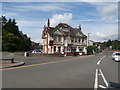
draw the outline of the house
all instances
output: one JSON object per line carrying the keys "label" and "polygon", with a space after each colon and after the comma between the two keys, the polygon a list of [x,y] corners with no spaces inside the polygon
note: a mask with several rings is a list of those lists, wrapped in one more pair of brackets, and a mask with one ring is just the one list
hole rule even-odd
{"label": "house", "polygon": [[52,54],[56,53],[63,54],[71,55],[75,53],[80,54],[78,53],[84,52],[82,53],[86,53],[87,40],[87,36],[83,34],[83,32],[81,30],[81,26],[77,27],[79,28],[74,28],[65,23],[60,23],[55,27],[50,27],[50,21],[48,18],[48,22],[46,27],[45,25],[44,28],[42,35],[43,43],[43,47],[44,53],[48,54]]}
{"label": "house", "polygon": [[88,46],[94,46],[92,45],[96,46],[96,43],[94,41],[90,40],[89,41]]}

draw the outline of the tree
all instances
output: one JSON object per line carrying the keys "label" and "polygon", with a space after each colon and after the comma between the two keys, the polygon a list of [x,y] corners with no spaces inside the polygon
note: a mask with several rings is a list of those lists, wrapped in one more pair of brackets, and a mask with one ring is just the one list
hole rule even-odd
{"label": "tree", "polygon": [[20,38],[11,33],[6,34],[8,35],[3,35],[2,40],[3,38],[2,42],[3,44],[2,45],[2,49],[5,51],[13,52],[17,50],[19,50],[20,40]]}
{"label": "tree", "polygon": [[15,35],[20,37],[19,29],[17,25],[16,24],[15,19],[11,20],[10,18],[8,21],[8,22],[5,23],[5,25],[3,25],[2,30],[3,30],[3,34],[5,34],[9,32],[15,34]]}
{"label": "tree", "polygon": [[109,48],[109,46],[112,46],[112,49],[116,50],[120,50],[120,41],[118,40],[108,40],[108,41],[103,43],[104,45],[104,47]]}
{"label": "tree", "polygon": [[107,47],[111,46],[112,42],[110,39],[105,43],[106,48]]}
{"label": "tree", "polygon": [[111,43],[112,48],[116,50],[120,50],[120,41],[116,40],[112,41],[112,45]]}
{"label": "tree", "polygon": [[6,17],[4,16],[3,15],[0,21],[2,21],[2,25],[5,25],[7,21]]}
{"label": "tree", "polygon": [[26,51],[31,49],[31,41],[29,37],[26,36],[28,35],[21,33],[23,32],[19,31],[19,29],[17,25],[15,24],[17,24],[14,18],[13,20],[11,19],[8,20],[4,17],[2,17],[4,21],[1,22],[5,22],[4,23],[2,27],[2,51],[7,51],[11,52],[18,51]]}

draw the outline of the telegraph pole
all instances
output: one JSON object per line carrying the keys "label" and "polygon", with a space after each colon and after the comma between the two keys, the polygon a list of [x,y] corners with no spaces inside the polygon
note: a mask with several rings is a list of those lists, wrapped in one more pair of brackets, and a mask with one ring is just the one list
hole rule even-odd
{"label": "telegraph pole", "polygon": [[87,42],[87,46],[89,46],[89,37],[91,33],[88,33]]}

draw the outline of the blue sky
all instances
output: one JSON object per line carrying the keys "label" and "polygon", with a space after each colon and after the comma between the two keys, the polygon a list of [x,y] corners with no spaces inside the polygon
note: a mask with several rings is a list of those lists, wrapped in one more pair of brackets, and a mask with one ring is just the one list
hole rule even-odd
{"label": "blue sky", "polygon": [[50,18],[51,26],[55,26],[59,23],[61,22],[66,23],[70,25],[74,28],[78,27],[80,24],[82,27],[82,29],[83,33],[87,35],[88,33],[92,33],[90,35],[90,39],[96,41],[105,41],[109,39],[114,39],[112,40],[119,38],[117,37],[118,31],[118,3],[116,2],[2,2],[2,15],[5,15],[7,19],[11,18],[15,18],[19,27],[20,30],[24,33],[28,35],[33,41],[37,42],[42,43],[41,34],[42,36],[43,26],[46,25],[47,19]]}

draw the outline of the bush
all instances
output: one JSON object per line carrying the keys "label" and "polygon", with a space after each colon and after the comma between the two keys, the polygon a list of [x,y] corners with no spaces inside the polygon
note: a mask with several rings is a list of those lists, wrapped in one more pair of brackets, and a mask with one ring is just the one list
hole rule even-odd
{"label": "bush", "polygon": [[87,54],[94,54],[92,53],[97,52],[97,47],[95,46],[87,46],[86,50],[87,48]]}

